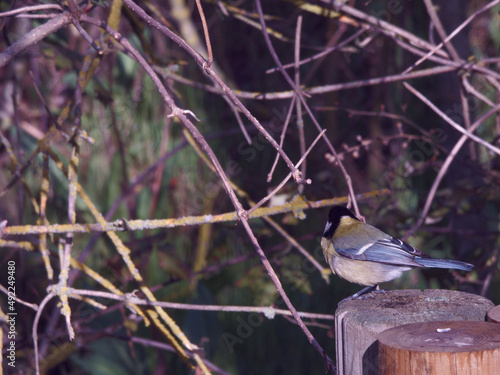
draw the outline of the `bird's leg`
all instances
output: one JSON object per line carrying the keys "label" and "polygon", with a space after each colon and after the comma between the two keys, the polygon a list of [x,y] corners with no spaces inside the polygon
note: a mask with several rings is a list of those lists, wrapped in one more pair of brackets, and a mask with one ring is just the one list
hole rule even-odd
{"label": "bird's leg", "polygon": [[343,303],[347,301],[361,297],[362,297],[366,294],[379,289],[379,285],[377,284],[378,285],[369,286],[350,296],[340,301],[338,305],[339,306]]}
{"label": "bird's leg", "polygon": [[369,286],[356,293],[352,296],[352,298],[356,298],[371,292],[379,289],[379,285],[377,284],[378,285]]}

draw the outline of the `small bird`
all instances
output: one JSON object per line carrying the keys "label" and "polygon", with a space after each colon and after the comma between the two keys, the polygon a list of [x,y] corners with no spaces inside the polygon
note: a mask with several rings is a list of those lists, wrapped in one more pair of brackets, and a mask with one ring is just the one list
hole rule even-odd
{"label": "small bird", "polygon": [[475,267],[471,264],[454,260],[440,259],[434,259],[401,240],[391,236],[368,224],[363,223],[355,217],[353,213],[343,206],[335,206],[330,210],[327,223],[322,237],[321,244],[325,258],[333,272],[342,278],[354,283],[369,286],[351,297],[354,298],[374,290],[380,283],[387,282],[400,277],[403,272],[415,268],[434,268],[455,269],[470,271]]}

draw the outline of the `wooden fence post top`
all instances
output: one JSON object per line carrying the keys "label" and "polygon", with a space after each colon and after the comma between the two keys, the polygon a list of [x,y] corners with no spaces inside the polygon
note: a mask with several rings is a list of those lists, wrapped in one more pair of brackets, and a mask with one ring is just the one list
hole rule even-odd
{"label": "wooden fence post top", "polygon": [[346,313],[364,315],[364,320],[374,324],[388,324],[387,328],[413,322],[439,320],[458,320],[485,321],[486,313],[495,305],[488,299],[478,295],[465,292],[439,289],[430,289],[424,290],[411,289],[407,290],[394,290],[373,292],[360,299],[349,300],[339,306],[335,314],[336,318]]}
{"label": "wooden fence post top", "polygon": [[447,321],[439,322],[433,321],[407,324],[389,329],[381,333],[378,338],[379,354],[379,370],[381,375],[414,374],[443,375],[498,375],[500,370],[500,324],[474,321],[465,322],[461,321]]}
{"label": "wooden fence post top", "polygon": [[378,351],[377,337],[383,331],[390,328],[410,323],[436,321],[459,321],[463,324],[474,321],[485,322],[487,312],[495,305],[489,299],[474,294],[457,291],[433,289],[434,290],[396,290],[373,292],[360,299],[348,300],[340,305],[335,314],[336,350],[338,375],[347,375],[379,374]]}
{"label": "wooden fence post top", "polygon": [[489,310],[487,315],[487,319],[489,322],[496,323],[500,323],[500,305],[498,305]]}
{"label": "wooden fence post top", "polygon": [[425,322],[413,323],[395,327],[384,331],[378,336],[379,344],[396,349],[412,351],[431,352],[442,352],[451,353],[481,351],[500,349],[500,325],[487,322],[480,322],[474,321],[470,322],[456,321],[434,321],[430,322]]}

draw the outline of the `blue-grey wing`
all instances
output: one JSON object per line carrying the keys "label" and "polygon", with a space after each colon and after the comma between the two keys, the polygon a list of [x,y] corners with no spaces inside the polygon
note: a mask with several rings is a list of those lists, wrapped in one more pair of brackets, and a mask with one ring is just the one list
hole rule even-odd
{"label": "blue-grey wing", "polygon": [[424,267],[413,260],[417,257],[420,258],[427,258],[428,256],[405,242],[393,237],[387,236],[386,238],[375,241],[356,248],[342,248],[341,244],[333,244],[336,250],[340,255],[350,259],[356,260],[369,261],[388,264],[416,267]]}

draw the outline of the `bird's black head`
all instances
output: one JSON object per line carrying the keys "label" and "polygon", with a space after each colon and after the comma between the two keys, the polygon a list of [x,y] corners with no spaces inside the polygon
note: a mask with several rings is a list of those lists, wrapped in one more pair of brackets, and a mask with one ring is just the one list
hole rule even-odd
{"label": "bird's black head", "polygon": [[354,214],[349,210],[345,207],[341,206],[334,206],[329,212],[328,220],[323,234],[323,237],[327,238],[331,238],[335,232],[340,223],[341,217],[350,217],[356,220],[358,220]]}

